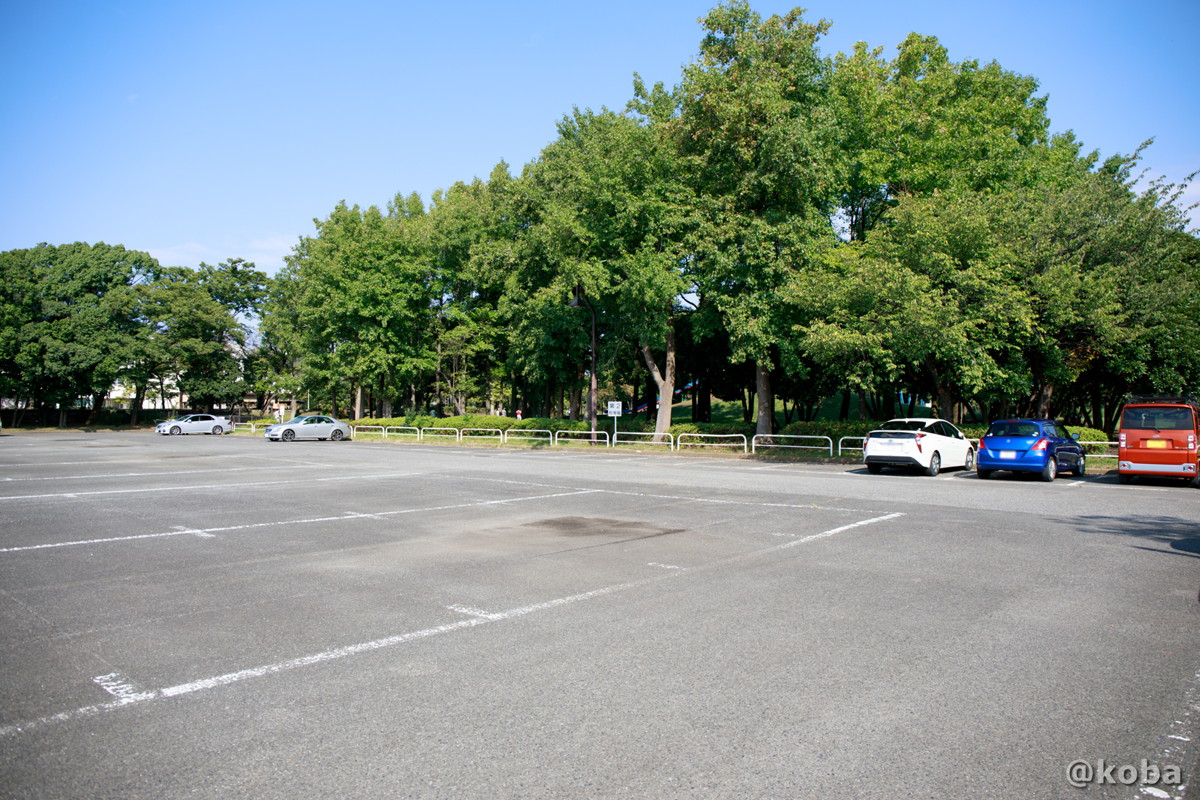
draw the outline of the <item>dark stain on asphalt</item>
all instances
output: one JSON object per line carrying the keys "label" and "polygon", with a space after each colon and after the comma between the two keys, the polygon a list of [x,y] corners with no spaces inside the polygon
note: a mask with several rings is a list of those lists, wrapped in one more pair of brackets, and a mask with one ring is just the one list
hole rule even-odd
{"label": "dark stain on asphalt", "polygon": [[666,528],[637,521],[633,521],[574,516],[567,516],[540,520],[527,524],[527,527],[567,537],[617,536],[623,541],[683,533],[686,529],[679,528]]}

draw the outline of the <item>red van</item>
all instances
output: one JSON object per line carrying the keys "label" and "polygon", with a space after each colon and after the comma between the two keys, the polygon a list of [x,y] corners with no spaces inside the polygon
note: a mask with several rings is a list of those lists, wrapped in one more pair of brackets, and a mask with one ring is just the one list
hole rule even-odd
{"label": "red van", "polygon": [[1123,483],[1131,482],[1134,476],[1178,477],[1187,481],[1192,487],[1200,487],[1200,462],[1198,458],[1198,440],[1200,436],[1200,402],[1190,397],[1134,397],[1124,406],[1118,431],[1118,466],[1119,480]]}

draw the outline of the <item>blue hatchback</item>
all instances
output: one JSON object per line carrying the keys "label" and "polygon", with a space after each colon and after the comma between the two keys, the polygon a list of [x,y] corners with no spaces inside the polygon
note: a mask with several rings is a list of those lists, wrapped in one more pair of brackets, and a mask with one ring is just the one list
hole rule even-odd
{"label": "blue hatchback", "polygon": [[984,480],[997,470],[1019,472],[1040,473],[1042,480],[1053,482],[1059,471],[1071,471],[1076,477],[1086,474],[1086,458],[1082,445],[1059,424],[1052,420],[1008,419],[993,422],[979,444],[977,456],[977,475]]}

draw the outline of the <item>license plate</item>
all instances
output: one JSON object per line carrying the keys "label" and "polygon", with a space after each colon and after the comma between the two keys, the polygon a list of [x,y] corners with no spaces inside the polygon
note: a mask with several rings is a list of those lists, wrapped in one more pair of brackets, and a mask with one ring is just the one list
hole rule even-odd
{"label": "license plate", "polygon": [[1002,459],[1016,459],[1017,455],[1016,451],[1007,450],[999,451],[999,457]]}
{"label": "license plate", "polygon": [[1169,444],[1168,440],[1163,440],[1146,440],[1144,443],[1144,447],[1152,449],[1167,449]]}

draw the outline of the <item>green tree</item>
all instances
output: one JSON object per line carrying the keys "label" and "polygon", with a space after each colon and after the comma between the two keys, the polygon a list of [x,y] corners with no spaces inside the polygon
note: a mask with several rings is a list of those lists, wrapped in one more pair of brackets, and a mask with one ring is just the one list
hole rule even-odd
{"label": "green tree", "polygon": [[1037,165],[1028,158],[1030,151],[1049,142],[1045,99],[1033,96],[1038,87],[1036,79],[1005,70],[995,61],[982,66],[975,59],[954,63],[936,37],[911,34],[898,47],[895,59],[884,60],[882,48],[872,49],[860,41],[850,54],[838,54],[832,82],[842,130],[847,169],[839,201],[851,239],[861,240],[900,196],[923,196],[939,190],[983,191],[991,187],[1037,180]]}
{"label": "green tree", "polygon": [[829,22],[806,23],[800,9],[764,20],[744,2],[737,0],[717,6],[703,21],[706,32],[697,61],[685,67],[681,87],[681,113],[675,139],[687,161],[704,222],[694,239],[698,288],[706,301],[715,302],[731,338],[734,358],[755,362],[759,433],[772,431],[774,401],[769,376],[778,358],[776,346],[785,327],[777,317],[778,294],[794,272],[805,269],[833,239],[830,219],[842,179],[841,134],[831,91],[832,64],[818,54],[817,41],[828,30]]}
{"label": "green tree", "polygon": [[[559,138],[545,149],[529,174],[544,205],[539,227],[534,231],[553,266],[552,282],[558,287],[557,297],[573,297],[586,330],[603,319],[603,341],[598,330],[588,349],[608,345],[610,362],[623,341],[634,344],[662,397],[655,432],[662,435],[670,427],[677,358],[675,327],[680,297],[688,288],[683,247],[691,207],[673,143],[662,134],[661,121],[639,115],[577,110],[559,123]],[[589,362],[588,418],[595,426],[597,377]]]}
{"label": "green tree", "polygon": [[58,406],[60,426],[65,422],[66,409],[73,407],[79,398],[90,398],[93,419],[98,415],[113,384],[132,355],[140,325],[136,311],[133,283],[158,265],[148,254],[102,243],[75,243],[61,246],[41,245],[30,250],[9,252],[3,260],[6,316],[21,325],[4,336],[7,382],[33,405],[43,409]]}
{"label": "green tree", "polygon": [[212,292],[212,268],[202,265],[199,271],[184,267],[167,267],[154,270],[153,279],[139,287],[138,313],[147,325],[139,347],[126,370],[128,378],[135,384],[137,400],[143,397],[149,380],[156,379],[163,394],[170,379],[192,406],[210,409],[216,405],[234,406],[247,388],[242,379],[240,356],[246,340],[246,327],[237,320],[236,313],[239,303],[219,300]]}
{"label": "green tree", "polygon": [[429,365],[432,342],[428,312],[434,296],[428,270],[426,221],[418,197],[398,198],[385,216],[376,206],[365,210],[339,203],[327,219],[316,222],[318,235],[301,240],[289,257],[277,295],[294,304],[294,311],[284,315],[291,329],[285,334],[279,324],[271,327],[273,341],[294,346],[302,383],[334,411],[358,405],[361,390],[374,390],[385,400],[394,394],[398,381],[414,378]]}

